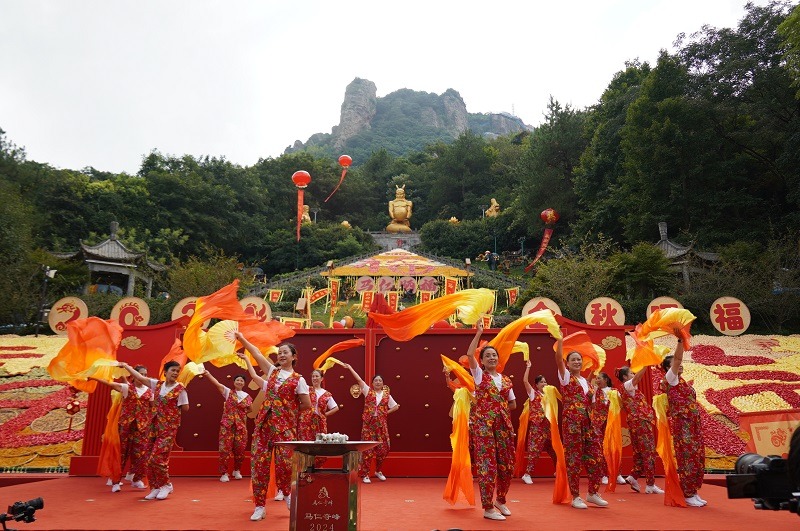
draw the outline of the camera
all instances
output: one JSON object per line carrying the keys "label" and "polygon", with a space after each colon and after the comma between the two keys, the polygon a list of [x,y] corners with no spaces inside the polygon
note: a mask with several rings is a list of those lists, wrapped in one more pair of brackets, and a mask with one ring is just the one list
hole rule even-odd
{"label": "camera", "polygon": [[753,453],[746,453],[739,457],[735,465],[735,473],[726,477],[727,494],[729,499],[752,498],[756,509],[771,510],[788,510],[798,515],[798,500],[800,500],[800,488],[790,480],[788,463],[786,459],[776,455],[764,456]]}
{"label": "camera", "polygon": [[19,501],[8,507],[8,512],[4,514],[0,514],[0,522],[2,522],[3,529],[6,529],[5,521],[21,521],[27,523],[31,523],[36,520],[34,513],[38,510],[43,509],[44,505],[43,499],[39,497],[30,500],[26,502]]}

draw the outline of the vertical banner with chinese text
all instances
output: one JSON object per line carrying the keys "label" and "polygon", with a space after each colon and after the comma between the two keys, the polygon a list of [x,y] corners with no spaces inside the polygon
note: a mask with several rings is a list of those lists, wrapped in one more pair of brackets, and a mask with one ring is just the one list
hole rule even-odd
{"label": "vertical banner with chinese text", "polygon": [[365,313],[367,313],[371,307],[376,291],[362,291],[361,294],[361,302],[360,309]]}
{"label": "vertical banner with chinese text", "polygon": [[519,295],[520,287],[508,288],[505,290],[507,295],[508,306],[510,307],[514,305]]}

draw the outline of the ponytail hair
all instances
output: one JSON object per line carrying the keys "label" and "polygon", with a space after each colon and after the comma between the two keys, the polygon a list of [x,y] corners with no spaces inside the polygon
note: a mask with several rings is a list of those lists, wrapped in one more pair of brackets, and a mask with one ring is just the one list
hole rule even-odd
{"label": "ponytail hair", "polygon": [[624,366],[618,368],[615,373],[617,379],[622,383],[625,381],[622,379],[629,375],[631,371],[629,366]]}

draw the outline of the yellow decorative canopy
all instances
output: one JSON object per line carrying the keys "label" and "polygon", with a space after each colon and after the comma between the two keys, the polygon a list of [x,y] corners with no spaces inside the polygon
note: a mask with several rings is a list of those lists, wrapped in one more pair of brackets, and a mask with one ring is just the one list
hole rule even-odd
{"label": "yellow decorative canopy", "polygon": [[473,274],[463,269],[447,265],[443,263],[423,257],[402,249],[393,249],[355,262],[337,267],[323,273],[321,275],[338,277],[349,276],[409,276],[413,277],[432,276],[466,277]]}

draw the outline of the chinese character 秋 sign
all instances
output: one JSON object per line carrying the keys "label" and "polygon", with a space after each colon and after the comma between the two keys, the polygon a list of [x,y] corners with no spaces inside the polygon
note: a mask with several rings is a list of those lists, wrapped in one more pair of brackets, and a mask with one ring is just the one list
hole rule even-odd
{"label": "chinese character \u79cb sign", "polygon": [[606,297],[597,297],[588,303],[585,312],[585,323],[595,326],[622,326],[625,322],[625,315],[622,307],[616,300]]}
{"label": "chinese character \u79cb sign", "polygon": [[732,297],[721,297],[712,303],[710,310],[710,318],[713,325],[720,333],[730,336],[735,336],[743,334],[749,326],[751,319],[750,313],[748,308],[743,302],[736,298]]}

